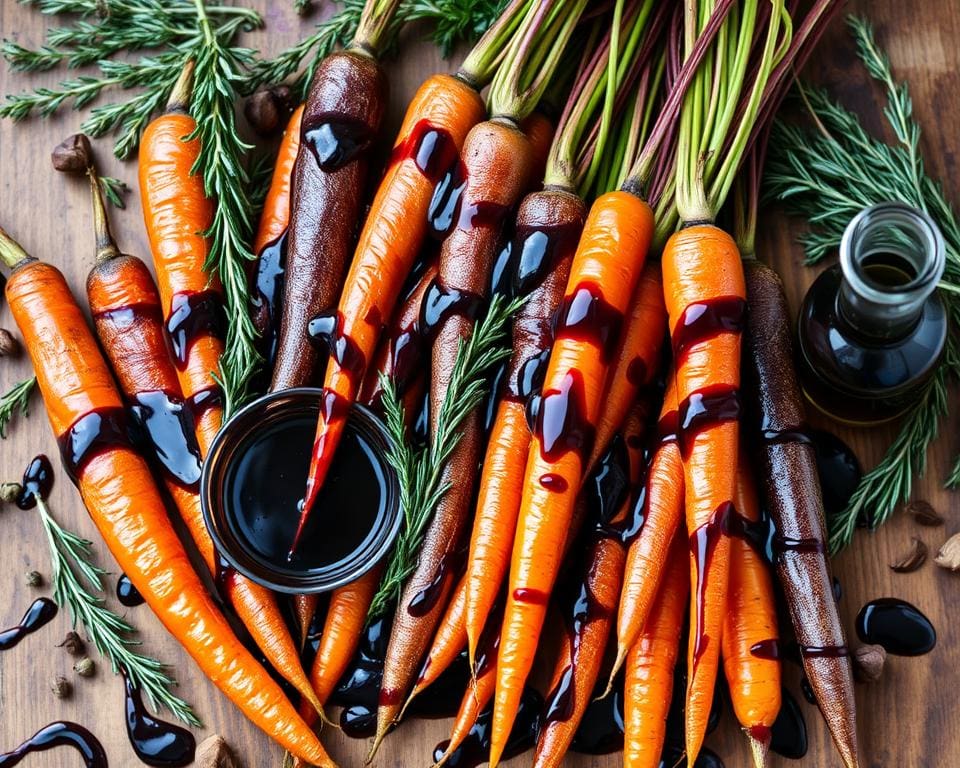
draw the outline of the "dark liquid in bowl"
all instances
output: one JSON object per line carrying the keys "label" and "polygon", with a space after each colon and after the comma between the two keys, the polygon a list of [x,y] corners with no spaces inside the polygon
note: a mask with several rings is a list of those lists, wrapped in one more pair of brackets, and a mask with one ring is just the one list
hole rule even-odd
{"label": "dark liquid in bowl", "polygon": [[309,517],[299,545],[292,556],[288,557],[297,527],[316,423],[314,416],[308,414],[267,425],[248,437],[238,450],[224,483],[231,513],[225,516],[232,533],[246,550],[269,567],[287,570],[312,571],[329,568],[345,560],[370,541],[386,520],[388,495],[387,470],[364,435],[350,428],[345,431],[313,512]]}

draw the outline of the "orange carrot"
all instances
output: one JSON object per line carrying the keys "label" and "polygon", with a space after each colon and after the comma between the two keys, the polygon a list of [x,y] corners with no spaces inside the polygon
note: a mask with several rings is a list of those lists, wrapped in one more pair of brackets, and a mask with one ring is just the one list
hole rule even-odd
{"label": "orange carrot", "polygon": [[741,330],[745,299],[744,273],[736,243],[727,233],[710,224],[693,224],[672,235],[665,246],[662,259],[664,289],[674,350],[680,445],[684,463],[686,523],[690,537],[691,603],[691,628],[688,655],[688,688],[686,710],[686,748],[689,759],[694,762],[704,739],[718,669],[723,620],[726,611],[730,542],[723,528],[735,494],[738,453],[738,433]]}
{"label": "orange carrot", "polygon": [[204,234],[212,224],[213,204],[205,195],[202,176],[190,173],[200,151],[199,140],[183,141],[197,127],[194,119],[185,110],[191,76],[188,69],[175,91],[166,113],[153,120],[144,131],[139,150],[139,179],[143,212],[161,299],[164,321],[174,350],[178,376],[184,397],[194,407],[198,442],[204,457],[221,425],[220,389],[213,378],[224,350],[223,341],[218,335],[222,321],[222,291],[219,282],[204,270],[210,245]]}
{"label": "orange carrot", "polygon": [[291,174],[299,150],[301,123],[305,106],[301,104],[292,114],[285,129],[278,151],[270,186],[265,199],[259,225],[253,241],[253,252],[258,254],[269,244],[276,241],[286,232],[290,216]]}
{"label": "orange carrot", "polygon": [[303,513],[310,512],[342,434],[348,405],[356,400],[370,358],[375,351],[384,320],[391,317],[401,289],[428,233],[427,211],[437,183],[455,164],[467,133],[485,115],[484,103],[476,89],[454,76],[434,75],[422,85],[410,102],[395,145],[392,161],[371,204],[343,289],[339,305],[337,334],[355,351],[350,360],[330,360],[324,383],[329,406],[321,412],[311,463]]}
{"label": "orange carrot", "polygon": [[86,507],[115,560],[164,625],[185,648],[205,674],[257,725],[284,747],[309,762],[324,766],[334,765],[315,736],[298,715],[284,693],[235,636],[192,567],[187,554],[169,522],[164,503],[146,463],[130,444],[125,425],[125,408],[108,367],[60,271],[30,257],[0,229],[0,256],[13,269],[5,294],[28,349],[54,435],[61,441],[65,468],[78,487]]}
{"label": "orange carrot", "polygon": [[[723,663],[734,711],[750,742],[752,754],[756,768],[764,768],[772,729],[781,705],[781,664],[776,650],[778,641],[776,605],[771,576],[765,561],[755,548],[754,539],[741,536],[732,541],[727,615],[724,622],[722,641]],[[746,534],[748,527],[757,525],[761,520],[756,488],[745,457],[742,451],[738,467],[736,503],[739,526]]]}
{"label": "orange carrot", "polygon": [[[593,694],[614,620],[616,605],[620,595],[626,556],[625,536],[631,529],[633,502],[629,493],[609,520],[591,519],[596,529],[589,532],[579,591],[575,593],[572,616],[568,616],[568,646],[557,657],[546,707],[546,717],[539,734],[534,761],[535,768],[558,768],[573,739]],[[642,437],[646,419],[646,405],[637,403],[631,411],[621,430],[628,453],[627,472],[631,489],[640,483],[645,466]],[[592,491],[588,484],[581,494],[589,498]]]}
{"label": "orange carrot", "polygon": [[533,661],[549,597],[556,578],[570,520],[591,449],[592,428],[599,420],[608,364],[649,248],[653,230],[653,213],[647,204],[630,193],[618,191],[602,195],[593,205],[573,261],[565,299],[557,318],[555,340],[547,369],[523,482],[523,494],[512,560],[502,636],[491,740],[491,765],[496,767],[507,741]]}
{"label": "orange carrot", "polygon": [[[499,404],[486,449],[469,551],[467,570],[467,599],[466,622],[469,655],[472,664],[478,640],[507,573],[522,493],[522,474],[515,470],[525,462],[531,439],[525,411],[527,402],[537,384],[538,370],[552,343],[552,320],[565,288],[573,255],[585,219],[585,204],[576,194],[560,190],[546,190],[528,195],[519,207],[507,282],[512,293],[527,296],[527,300],[514,317],[513,350],[506,375],[506,391]],[[541,248],[544,255],[539,268],[531,274],[522,273],[523,254],[528,249]]]}
{"label": "orange carrot", "polygon": [[660,581],[666,567],[667,555],[671,542],[680,527],[683,514],[683,473],[681,455],[676,439],[676,423],[677,413],[676,388],[671,374],[667,384],[659,422],[657,439],[659,443],[650,460],[644,492],[644,520],[642,530],[629,546],[617,622],[617,657],[610,677],[611,683],[644,626],[657,594]]}
{"label": "orange carrot", "polygon": [[677,536],[666,555],[664,573],[646,623],[630,649],[627,657],[624,696],[624,752],[623,759],[625,768],[655,768],[660,767],[666,729],[666,723],[672,696],[674,676],[689,586],[685,541],[682,536]]}

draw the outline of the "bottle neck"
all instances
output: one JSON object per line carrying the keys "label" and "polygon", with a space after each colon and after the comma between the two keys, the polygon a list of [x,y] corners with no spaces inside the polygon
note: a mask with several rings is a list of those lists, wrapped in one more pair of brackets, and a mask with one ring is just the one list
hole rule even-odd
{"label": "bottle neck", "polygon": [[838,307],[841,317],[861,335],[880,340],[894,340],[908,335],[919,320],[926,302],[937,286],[945,266],[944,242],[938,227],[925,213],[900,203],[884,203],[864,210],[851,221],[844,234],[840,249],[840,264],[843,277],[838,298]]}

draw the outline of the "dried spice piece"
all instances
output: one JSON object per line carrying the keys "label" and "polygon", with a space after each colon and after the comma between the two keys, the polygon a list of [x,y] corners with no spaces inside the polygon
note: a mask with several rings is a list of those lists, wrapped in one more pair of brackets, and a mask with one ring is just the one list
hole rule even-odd
{"label": "dried spice piece", "polygon": [[8,329],[0,328],[0,357],[15,357],[19,355],[21,348],[19,343],[14,335]]}
{"label": "dried spice piece", "polygon": [[31,570],[25,575],[25,582],[27,586],[36,588],[42,586],[44,582],[43,576],[37,571]]}
{"label": "dried spice piece", "polygon": [[14,503],[23,491],[22,486],[16,482],[4,482],[0,484],[0,501],[7,503]]}
{"label": "dried spice piece", "polygon": [[92,149],[88,138],[83,133],[77,133],[67,138],[54,149],[51,155],[52,164],[57,171],[72,173],[81,173],[85,172],[90,163]]}
{"label": "dried spice piece", "polygon": [[69,631],[66,635],[63,641],[56,647],[63,647],[71,656],[79,656],[83,654],[85,649],[85,643],[76,631]]}
{"label": "dried spice piece", "polygon": [[928,527],[937,527],[944,524],[944,519],[932,506],[929,502],[922,500],[910,501],[903,510],[908,514],[914,517],[915,521],[920,525]]}
{"label": "dried spice piece", "polygon": [[898,573],[909,573],[917,570],[925,563],[928,553],[928,548],[926,544],[916,537],[912,537],[912,545],[910,551],[903,556],[895,563],[889,566],[892,570]]}
{"label": "dried spice piece", "polygon": [[267,138],[277,133],[286,124],[291,108],[291,90],[286,84],[274,87],[257,89],[246,101],[244,108],[244,113],[247,120],[256,133],[262,137]]}
{"label": "dried spice piece", "polygon": [[868,644],[856,648],[853,653],[854,676],[859,682],[868,683],[874,682],[880,678],[885,664],[887,652],[881,645]]}
{"label": "dried spice piece", "polygon": [[218,734],[214,734],[206,739],[198,746],[196,754],[196,763],[199,768],[239,768],[239,767],[227,742]]}
{"label": "dried spice piece", "polygon": [[73,690],[73,686],[67,679],[67,678],[61,675],[56,675],[51,682],[51,690],[58,699],[65,699],[71,697]]}
{"label": "dried spice piece", "polygon": [[76,673],[82,677],[88,678],[94,676],[96,667],[93,660],[85,656],[75,663],[73,668]]}
{"label": "dried spice piece", "polygon": [[960,570],[960,532],[950,537],[941,547],[934,561],[936,565],[954,571]]}

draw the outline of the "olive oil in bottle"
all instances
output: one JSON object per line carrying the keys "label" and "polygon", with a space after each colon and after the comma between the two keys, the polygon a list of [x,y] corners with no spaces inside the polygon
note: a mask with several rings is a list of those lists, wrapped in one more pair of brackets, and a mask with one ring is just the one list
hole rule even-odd
{"label": "olive oil in bottle", "polygon": [[944,238],[927,214],[900,203],[883,203],[861,211],[849,224],[842,239],[839,264],[821,273],[804,298],[798,321],[800,379],[805,395],[816,407],[837,420],[857,424],[877,424],[899,416],[913,404],[934,371],[943,352],[949,322],[936,288],[945,267]]}

